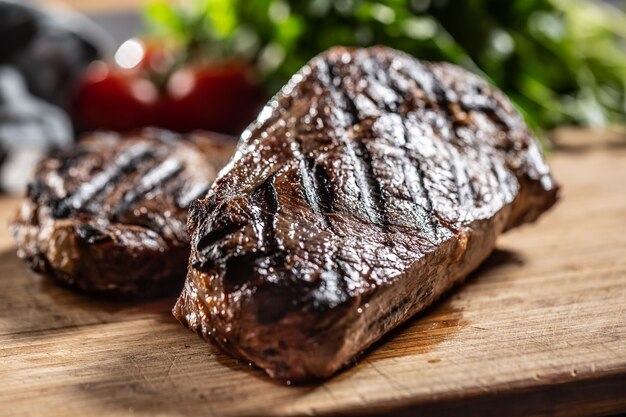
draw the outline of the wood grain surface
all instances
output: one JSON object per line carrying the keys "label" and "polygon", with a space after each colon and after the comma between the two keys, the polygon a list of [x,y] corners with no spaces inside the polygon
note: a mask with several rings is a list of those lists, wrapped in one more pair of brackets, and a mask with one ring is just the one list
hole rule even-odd
{"label": "wood grain surface", "polygon": [[[182,416],[344,414],[391,412],[403,415],[598,415],[626,412],[626,140],[590,138],[588,133],[567,132],[557,138],[559,147],[550,159],[556,177],[563,185],[563,201],[536,224],[512,231],[500,239],[498,249],[466,283],[363,354],[355,365],[325,382],[295,387],[277,384],[252,367],[229,358],[178,324],[169,313],[174,297],[153,301],[126,302],[88,297],[60,287],[41,276],[29,272],[17,258],[5,230],[0,235],[0,416]],[[0,198],[0,221],[5,223],[17,204],[16,198]]]}

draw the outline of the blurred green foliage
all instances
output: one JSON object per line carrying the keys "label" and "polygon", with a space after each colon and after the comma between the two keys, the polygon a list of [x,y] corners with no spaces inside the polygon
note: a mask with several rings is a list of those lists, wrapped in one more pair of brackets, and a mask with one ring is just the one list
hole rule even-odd
{"label": "blurred green foliage", "polygon": [[608,4],[587,0],[262,0],[189,0],[174,6],[165,1],[154,2],[147,10],[148,21],[153,32],[185,44],[191,48],[202,48],[211,52],[216,59],[235,54],[251,59],[266,78],[269,91],[274,92],[314,55],[334,45],[387,45],[407,52],[420,59],[449,61],[463,66],[488,78],[513,100],[534,128],[548,129],[565,124],[601,126],[611,123],[623,123],[626,119],[626,14]]}

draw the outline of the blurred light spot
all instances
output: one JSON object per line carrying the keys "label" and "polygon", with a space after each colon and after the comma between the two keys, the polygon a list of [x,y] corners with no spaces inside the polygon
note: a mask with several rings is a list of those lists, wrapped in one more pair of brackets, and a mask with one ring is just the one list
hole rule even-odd
{"label": "blurred light spot", "polygon": [[410,37],[416,39],[425,39],[432,38],[435,34],[437,30],[437,24],[432,18],[426,17],[414,17],[406,20],[403,25],[403,29],[406,34]]}
{"label": "blurred light spot", "polygon": [[123,68],[128,69],[133,68],[139,64],[142,60],[144,56],[145,52],[143,45],[139,40],[135,39],[129,39],[122,44],[118,49],[115,54],[114,58],[117,65]]}
{"label": "blurred light spot", "polygon": [[269,43],[261,52],[259,58],[259,66],[261,71],[266,73],[270,72],[274,70],[280,65],[281,65],[285,58],[285,52],[282,46],[276,43]]}
{"label": "blurred light spot", "polygon": [[241,26],[236,31],[234,37],[234,47],[235,51],[246,56],[252,56],[256,50],[259,44],[259,40],[257,35],[255,31],[251,30],[247,27]]}
{"label": "blurred light spot", "polygon": [[148,65],[152,71],[160,73],[164,73],[174,66],[175,62],[175,58],[170,52],[164,51],[157,51],[152,53],[154,54],[149,55]]}
{"label": "blurred light spot", "polygon": [[330,0],[312,0],[309,5],[309,13],[315,17],[319,17],[327,15],[330,9],[332,4]]}
{"label": "blurred light spot", "polygon": [[352,0],[335,0],[334,5],[335,9],[339,12],[345,14],[349,13],[353,9],[354,5]]}
{"label": "blurred light spot", "polygon": [[290,11],[290,7],[285,1],[279,0],[271,3],[268,12],[270,20],[274,23],[279,23],[283,21],[289,17]]}
{"label": "blurred light spot", "polygon": [[490,41],[492,49],[498,56],[503,57],[510,55],[514,49],[514,40],[506,31],[499,29],[492,31]]}
{"label": "blurred light spot", "polygon": [[431,0],[411,0],[411,6],[415,12],[424,12],[429,8],[431,4]]}
{"label": "blurred light spot", "polygon": [[131,86],[131,90],[134,96],[139,100],[145,103],[150,103],[155,101],[158,96],[158,92],[156,88],[150,81],[143,79],[138,79],[133,82]]}
{"label": "blurred light spot", "polygon": [[389,7],[382,4],[374,4],[372,7],[372,15],[375,19],[384,24],[390,24],[394,22],[396,18],[394,10]]}
{"label": "blurred light spot", "polygon": [[593,91],[589,88],[584,88],[575,96],[577,97],[571,99],[570,103],[566,103],[572,108],[570,111],[578,113],[580,118],[583,119],[585,124],[591,127],[599,128],[607,125],[607,117],[604,110],[596,98]]}
{"label": "blurred light spot", "polygon": [[92,82],[101,82],[109,76],[109,67],[105,62],[101,61],[94,61],[89,65],[88,70],[88,76]]}
{"label": "blurred light spot", "polygon": [[562,19],[553,13],[551,13],[540,11],[536,11],[529,18],[528,25],[530,32],[536,35],[542,35],[553,40],[559,40],[563,38],[565,34],[565,28]]}
{"label": "blurred light spot", "polygon": [[192,72],[188,70],[181,70],[174,73],[170,78],[167,84],[167,89],[168,95],[174,98],[181,98],[191,93],[195,87],[196,81],[194,76]]}

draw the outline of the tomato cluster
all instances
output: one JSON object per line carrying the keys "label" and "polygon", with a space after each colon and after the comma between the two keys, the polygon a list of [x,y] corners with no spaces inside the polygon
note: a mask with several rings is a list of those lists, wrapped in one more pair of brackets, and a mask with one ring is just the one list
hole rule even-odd
{"label": "tomato cluster", "polygon": [[95,62],[90,65],[80,81],[72,101],[72,113],[80,130],[94,130],[101,129],[123,131],[149,126],[155,126],[181,132],[203,129],[238,135],[253,120],[264,98],[262,88],[254,76],[254,70],[250,65],[240,61],[206,62],[191,62],[174,65],[174,56],[164,49],[138,40],[130,40],[119,48],[115,63]]}

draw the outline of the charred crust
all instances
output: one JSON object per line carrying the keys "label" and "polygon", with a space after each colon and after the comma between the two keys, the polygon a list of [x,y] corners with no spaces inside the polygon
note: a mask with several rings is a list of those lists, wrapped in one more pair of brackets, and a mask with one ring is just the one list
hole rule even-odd
{"label": "charred crust", "polygon": [[99,244],[106,242],[110,242],[113,240],[109,234],[90,224],[84,223],[86,224],[80,224],[75,227],[76,235],[90,245]]}
{"label": "charred crust", "polygon": [[[146,131],[125,136],[103,133],[86,138],[70,148],[54,151],[39,162],[35,170],[35,179],[28,185],[23,206],[11,226],[18,245],[18,253],[36,271],[46,273],[73,287],[88,291],[115,294],[146,294],[159,288],[179,287],[189,260],[189,236],[186,231],[187,207],[180,206],[177,196],[183,191],[196,193],[206,189],[234,149],[234,144],[228,147],[220,136],[217,147],[211,134],[195,134],[193,142],[181,140],[162,140],[162,132]],[[58,256],[64,250],[72,265],[59,265]],[[194,165],[204,162],[206,166]]]}
{"label": "charred crust", "polygon": [[[229,352],[256,363],[274,377],[302,379],[329,376],[379,337],[439,297],[445,289],[464,278],[493,248],[495,236],[507,228],[537,217],[554,202],[556,188],[532,138],[509,102],[487,83],[461,69],[448,65],[423,63],[397,51],[379,47],[368,49],[335,48],[316,58],[267,106],[262,117],[245,133],[241,156],[233,161],[205,200],[192,205],[189,223],[194,236],[193,268],[204,269],[205,273],[190,272],[188,282],[207,291],[192,302],[183,300],[187,315],[204,321],[191,326]],[[204,303],[217,303],[219,308],[207,310]]]}

